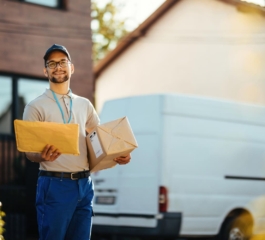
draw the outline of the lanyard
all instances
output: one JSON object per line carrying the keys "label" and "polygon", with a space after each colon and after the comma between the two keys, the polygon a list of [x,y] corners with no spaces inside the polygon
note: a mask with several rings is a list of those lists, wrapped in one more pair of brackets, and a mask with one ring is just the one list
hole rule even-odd
{"label": "lanyard", "polygon": [[[66,120],[65,120],[63,111],[61,106],[55,93],[51,90],[53,94],[55,100],[60,110],[64,124],[66,123]],[[70,96],[70,116],[67,123],[69,123],[71,121],[72,115],[72,99]],[[70,88],[70,92],[71,94],[71,90]]]}

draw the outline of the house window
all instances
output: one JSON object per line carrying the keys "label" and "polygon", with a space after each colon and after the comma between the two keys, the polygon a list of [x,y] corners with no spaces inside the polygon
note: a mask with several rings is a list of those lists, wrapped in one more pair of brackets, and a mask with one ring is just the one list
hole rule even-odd
{"label": "house window", "polygon": [[4,76],[0,74],[0,102],[1,100],[0,109],[0,134],[13,134],[13,119],[22,119],[25,105],[27,104],[38,96],[42,94],[49,85],[47,80],[39,79],[32,79],[16,76]]}
{"label": "house window", "polygon": [[0,76],[0,87],[1,85],[0,92],[0,103],[1,101],[0,108],[0,133],[8,134],[11,133],[11,125],[10,123],[12,119],[12,114],[11,110],[12,106],[12,78],[10,77]]}
{"label": "house window", "polygon": [[62,0],[23,0],[21,1],[26,2],[40,5],[50,7],[56,8],[60,8],[62,5]]}
{"label": "house window", "polygon": [[17,117],[18,119],[22,119],[23,115],[23,111],[21,111],[22,109],[24,110],[25,105],[40,95],[45,91],[45,89],[49,87],[48,81],[42,81],[29,79],[23,78],[19,78],[18,81],[18,93],[20,105],[19,108],[19,112]]}

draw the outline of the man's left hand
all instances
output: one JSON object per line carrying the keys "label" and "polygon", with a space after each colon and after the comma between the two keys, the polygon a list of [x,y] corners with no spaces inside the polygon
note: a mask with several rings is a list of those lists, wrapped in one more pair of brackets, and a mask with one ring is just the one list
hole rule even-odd
{"label": "man's left hand", "polygon": [[131,155],[130,154],[126,156],[121,156],[114,159],[114,161],[121,165],[124,165],[129,163],[131,159]]}

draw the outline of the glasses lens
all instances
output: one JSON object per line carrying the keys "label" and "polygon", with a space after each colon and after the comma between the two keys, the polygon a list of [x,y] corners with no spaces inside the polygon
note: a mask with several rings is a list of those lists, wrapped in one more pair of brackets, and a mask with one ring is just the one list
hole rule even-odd
{"label": "glasses lens", "polygon": [[56,68],[56,64],[57,66],[56,62],[51,62],[47,63],[47,66],[51,69]]}
{"label": "glasses lens", "polygon": [[62,60],[64,61],[60,61],[59,63],[61,67],[66,67],[68,63],[68,61]]}

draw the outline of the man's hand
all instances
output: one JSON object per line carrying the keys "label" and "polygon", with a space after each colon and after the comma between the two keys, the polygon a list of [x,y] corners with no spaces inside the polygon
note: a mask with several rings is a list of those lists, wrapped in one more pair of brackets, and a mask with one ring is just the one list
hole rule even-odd
{"label": "man's hand", "polygon": [[51,162],[56,160],[61,154],[58,149],[57,149],[52,145],[46,145],[42,152],[40,153],[26,153],[27,158],[32,161],[35,162],[51,161]]}
{"label": "man's hand", "polygon": [[46,145],[41,154],[41,158],[45,161],[55,161],[61,154],[58,149],[57,149],[52,145]]}
{"label": "man's hand", "polygon": [[121,156],[114,159],[114,161],[121,165],[124,165],[130,162],[131,158],[131,155],[130,154],[126,156]]}

